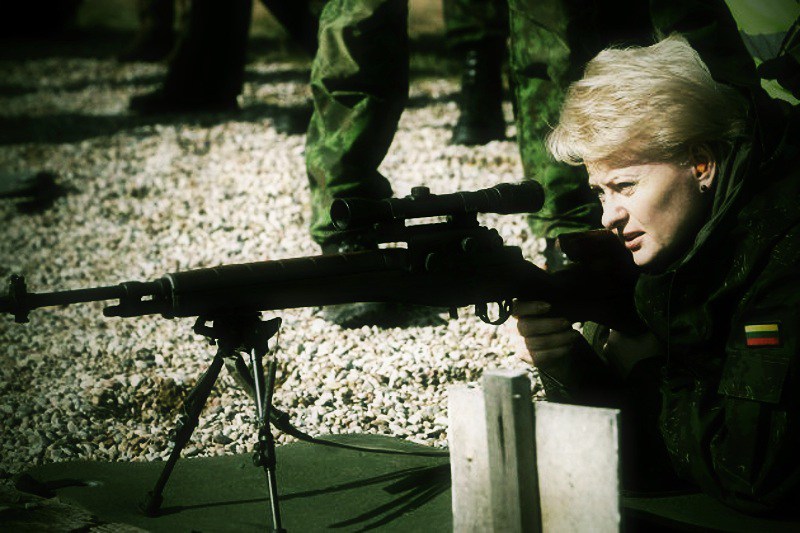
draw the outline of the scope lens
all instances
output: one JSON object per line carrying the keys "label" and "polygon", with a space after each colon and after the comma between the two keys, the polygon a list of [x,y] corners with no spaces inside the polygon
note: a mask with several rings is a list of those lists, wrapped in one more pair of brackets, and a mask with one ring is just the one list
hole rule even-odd
{"label": "scope lens", "polygon": [[330,210],[330,216],[335,227],[340,230],[344,230],[348,228],[352,219],[352,214],[349,206],[347,202],[338,198],[332,204]]}

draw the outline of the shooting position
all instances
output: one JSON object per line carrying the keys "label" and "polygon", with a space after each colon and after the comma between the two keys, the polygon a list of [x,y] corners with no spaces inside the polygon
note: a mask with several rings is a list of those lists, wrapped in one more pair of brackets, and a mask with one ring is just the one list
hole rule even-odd
{"label": "shooting position", "polygon": [[[630,309],[630,284],[629,270],[608,259],[624,259],[624,250],[610,234],[590,235],[569,241],[577,250],[605,249],[606,262],[598,262],[589,271],[578,266],[550,275],[523,258],[520,248],[505,245],[496,230],[479,225],[478,213],[514,214],[534,211],[542,205],[542,189],[535,181],[501,185],[477,191],[437,195],[417,186],[407,198],[377,200],[336,200],[331,209],[331,217],[343,233],[367,234],[377,243],[404,243],[406,248],[390,248],[226,266],[173,273],[149,282],[127,282],[112,286],[44,293],[28,293],[23,277],[12,276],[7,294],[0,299],[0,312],[11,313],[17,322],[27,322],[30,311],[43,307],[94,301],[119,300],[103,310],[105,317],[130,317],[159,314],[166,318],[196,317],[194,331],[218,346],[212,362],[184,403],[184,415],[176,433],[175,444],[154,488],[141,506],[148,515],[158,514],[169,475],[198,423],[198,418],[224,364],[256,402],[258,436],[254,462],[265,469],[269,489],[273,529],[282,530],[275,474],[276,464],[270,424],[300,439],[332,446],[343,445],[305,435],[288,423],[288,415],[271,406],[276,361],[269,361],[265,377],[263,358],[269,351],[268,341],[277,333],[281,319],[261,321],[260,312],[307,306],[318,306],[357,302],[392,302],[448,308],[455,317],[459,307],[474,306],[477,315],[485,322],[499,325],[509,317],[513,298],[554,300],[559,295],[558,310],[577,321],[599,318],[593,313],[608,315],[611,308]],[[612,322],[625,332],[639,327],[637,319],[620,312]],[[598,265],[616,282],[593,288]],[[446,216],[446,221],[407,226],[410,219]],[[498,303],[497,316],[489,316],[489,303]],[[447,452],[414,452],[414,454],[442,454]],[[249,369],[241,355],[249,357]]]}
{"label": "shooting position", "polygon": [[558,125],[548,138],[549,150],[559,161],[587,167],[590,184],[602,202],[604,227],[619,236],[641,273],[635,287],[635,309],[647,328],[635,334],[620,332],[605,320],[584,326],[585,339],[546,301],[516,301],[513,312],[527,347],[527,359],[539,369],[549,399],[564,402],[621,407],[627,431],[622,443],[623,476],[631,488],[667,488],[686,481],[730,506],[752,514],[780,511],[797,501],[800,476],[800,388],[798,384],[798,307],[800,303],[799,244],[798,116],[796,108],[783,107],[757,91],[741,90],[719,82],[687,40],[674,35],[652,46],[605,50],[587,65],[583,79],[570,86]]}

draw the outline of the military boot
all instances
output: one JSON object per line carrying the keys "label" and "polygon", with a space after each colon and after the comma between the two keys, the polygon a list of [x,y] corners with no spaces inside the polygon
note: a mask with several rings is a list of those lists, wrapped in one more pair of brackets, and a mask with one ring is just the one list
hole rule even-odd
{"label": "military boot", "polygon": [[251,0],[239,0],[228,2],[220,2],[216,0],[192,0],[186,25],[170,58],[167,74],[162,87],[153,92],[133,97],[128,105],[131,110],[145,115],[175,112],[224,112],[238,109],[237,98],[243,87],[247,44],[252,8]]}
{"label": "military boot", "polygon": [[502,108],[503,89],[502,84],[503,42],[491,42],[467,50],[464,56],[460,95],[458,101],[460,116],[453,130],[451,144],[462,145],[482,145],[494,140],[505,139],[505,121]]}

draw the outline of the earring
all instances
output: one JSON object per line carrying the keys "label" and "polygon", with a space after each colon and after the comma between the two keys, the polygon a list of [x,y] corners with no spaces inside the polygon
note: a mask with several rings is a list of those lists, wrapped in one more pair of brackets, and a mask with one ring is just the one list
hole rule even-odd
{"label": "earring", "polygon": [[695,165],[695,173],[697,177],[699,177],[704,173],[707,171],[708,167],[707,163],[699,163]]}
{"label": "earring", "polygon": [[707,185],[703,184],[701,184],[700,187],[700,191],[701,193],[705,193],[708,192],[709,188]]}

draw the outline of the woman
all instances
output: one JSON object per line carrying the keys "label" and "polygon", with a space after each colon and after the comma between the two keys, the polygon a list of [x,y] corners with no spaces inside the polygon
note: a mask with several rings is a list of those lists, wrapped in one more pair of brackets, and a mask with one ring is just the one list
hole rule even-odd
{"label": "woman", "polygon": [[800,328],[800,139],[798,112],[758,94],[718,83],[686,40],[674,35],[652,46],[605,50],[588,64],[583,78],[569,88],[558,125],[548,138],[548,148],[558,161],[585,166],[603,208],[603,225],[621,239],[641,272],[635,290],[635,306],[648,331],[636,336],[594,326],[588,342],[565,320],[549,315],[546,302],[517,302],[514,311],[532,363],[538,368],[550,400],[622,405],[624,418],[641,430],[632,448],[641,450],[650,426],[659,429],[647,456],[632,468],[657,468],[659,446],[674,473],[728,504],[745,511],[765,513],[797,501],[800,482],[800,382],[797,339]]}

